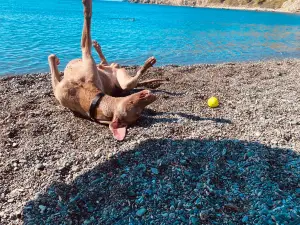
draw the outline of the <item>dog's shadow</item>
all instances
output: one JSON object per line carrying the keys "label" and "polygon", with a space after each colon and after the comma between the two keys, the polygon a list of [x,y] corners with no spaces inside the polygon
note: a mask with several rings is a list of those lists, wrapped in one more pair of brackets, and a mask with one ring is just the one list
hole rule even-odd
{"label": "dog's shadow", "polygon": [[[142,127],[147,127],[150,125],[157,123],[179,123],[184,119],[188,119],[194,121],[212,121],[218,123],[228,124],[232,124],[232,121],[227,119],[219,118],[212,118],[202,117],[195,115],[179,112],[157,112],[151,109],[147,108],[145,110],[144,108],[142,119],[138,120],[136,125]],[[154,117],[157,116],[163,116],[161,115],[165,115],[168,117]],[[176,117],[170,118],[170,114],[172,116],[178,116]]]}
{"label": "dog's shadow", "polygon": [[[178,123],[183,119],[180,119],[183,118],[195,121],[212,121],[218,123],[228,124],[232,124],[231,120],[220,118],[210,118],[195,116],[197,115],[188,114],[180,112],[157,112],[151,109],[147,108],[145,109],[144,109],[142,117],[137,121],[136,125],[140,127],[147,127],[153,124],[160,123]],[[95,122],[88,117],[85,117],[77,112],[71,111],[75,117],[88,120],[88,121]],[[160,116],[163,115],[175,115],[181,117],[182,118],[159,117],[160,118],[154,117],[156,116]],[[106,125],[108,124],[104,124],[102,125]]]}
{"label": "dog's shadow", "polygon": [[[154,94],[160,94],[158,93],[165,94],[171,96],[182,96],[185,94],[181,92],[177,93],[178,92],[171,92],[164,90],[159,90],[155,89],[157,88],[162,84],[156,84],[158,85],[157,87],[155,86],[156,87],[150,86],[145,86],[145,88],[151,88],[151,92]],[[137,92],[145,90],[144,88],[136,88],[132,90],[131,90],[128,92],[126,92],[122,93],[122,96],[128,96],[126,95],[137,93]]]}

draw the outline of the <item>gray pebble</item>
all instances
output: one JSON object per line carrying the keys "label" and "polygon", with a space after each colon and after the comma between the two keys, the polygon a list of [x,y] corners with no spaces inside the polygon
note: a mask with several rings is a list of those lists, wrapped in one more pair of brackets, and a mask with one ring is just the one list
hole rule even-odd
{"label": "gray pebble", "polygon": [[39,163],[35,166],[37,168],[35,169],[42,170],[46,167],[43,165],[44,164]]}
{"label": "gray pebble", "polygon": [[171,213],[168,215],[170,216],[168,217],[172,219],[175,218],[176,214],[175,216],[175,213]]}
{"label": "gray pebble", "polygon": [[12,147],[17,147],[18,145],[18,143],[14,143],[13,142]]}
{"label": "gray pebble", "polygon": [[40,212],[43,214],[45,211],[47,207],[43,205],[39,205]]}
{"label": "gray pebble", "polygon": [[167,213],[162,213],[161,215],[164,217],[168,217],[170,215]]}
{"label": "gray pebble", "polygon": [[108,159],[114,158],[112,157],[115,156],[111,153],[110,153],[107,155]]}
{"label": "gray pebble", "polygon": [[189,218],[191,219],[190,220],[191,224],[199,224],[199,219],[197,217],[193,216]]}
{"label": "gray pebble", "polygon": [[78,166],[73,166],[72,169],[73,172],[77,172],[81,170],[80,169]]}
{"label": "gray pebble", "polygon": [[205,210],[201,211],[199,215],[201,220],[203,220],[203,221],[208,219],[209,217],[209,211],[208,210]]}

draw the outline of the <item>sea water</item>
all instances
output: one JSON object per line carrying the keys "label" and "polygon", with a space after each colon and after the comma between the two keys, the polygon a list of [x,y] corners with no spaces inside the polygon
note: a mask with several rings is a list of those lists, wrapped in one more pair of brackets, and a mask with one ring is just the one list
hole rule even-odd
{"label": "sea water", "polygon": [[[109,62],[117,62],[123,65],[139,65],[152,55],[157,58],[157,65],[176,64],[181,65],[205,63],[212,63],[291,58],[300,58],[300,15],[280,13],[233,10],[181,7],[155,5],[133,4],[122,2],[113,2],[93,0],[92,37],[101,44],[103,51]],[[22,74],[48,71],[47,56],[52,53],[56,54],[61,60],[60,70],[63,70],[68,61],[81,56],[80,43],[83,21],[83,7],[80,0],[5,0],[0,0],[0,75],[15,74]],[[96,62],[100,62],[98,56],[93,52]]]}

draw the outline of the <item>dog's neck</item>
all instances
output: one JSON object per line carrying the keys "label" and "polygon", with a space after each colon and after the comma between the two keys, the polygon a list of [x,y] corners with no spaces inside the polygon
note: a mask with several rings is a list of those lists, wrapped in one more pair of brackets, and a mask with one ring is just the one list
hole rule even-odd
{"label": "dog's neck", "polygon": [[105,95],[101,100],[96,110],[95,116],[96,120],[101,121],[111,121],[113,117],[116,110],[117,110],[118,104],[120,100],[121,99],[117,98],[111,96]]}
{"label": "dog's neck", "polygon": [[[104,95],[100,100],[100,102],[96,108],[95,111],[95,119],[99,121],[111,121],[119,101],[119,98],[116,98],[108,95]],[[89,83],[84,83],[82,89],[80,89],[79,94],[80,105],[85,112],[85,115],[89,115],[89,111],[93,100],[98,93],[103,92],[93,85]]]}

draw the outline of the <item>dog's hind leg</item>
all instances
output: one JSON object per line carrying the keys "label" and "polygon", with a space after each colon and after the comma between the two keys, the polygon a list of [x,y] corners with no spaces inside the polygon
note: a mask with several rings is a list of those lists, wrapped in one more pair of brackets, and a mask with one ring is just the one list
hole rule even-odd
{"label": "dog's hind leg", "polygon": [[[142,75],[151,67],[156,63],[156,59],[154,57],[150,57],[150,58],[146,60],[145,64],[139,69],[134,77],[130,76],[126,71],[125,69],[118,69],[117,72],[117,79],[120,86],[123,90],[130,90],[134,88],[139,84],[138,79],[141,75]],[[156,81],[161,81],[159,80],[151,80],[150,83]],[[149,83],[148,80],[147,83]]]}

